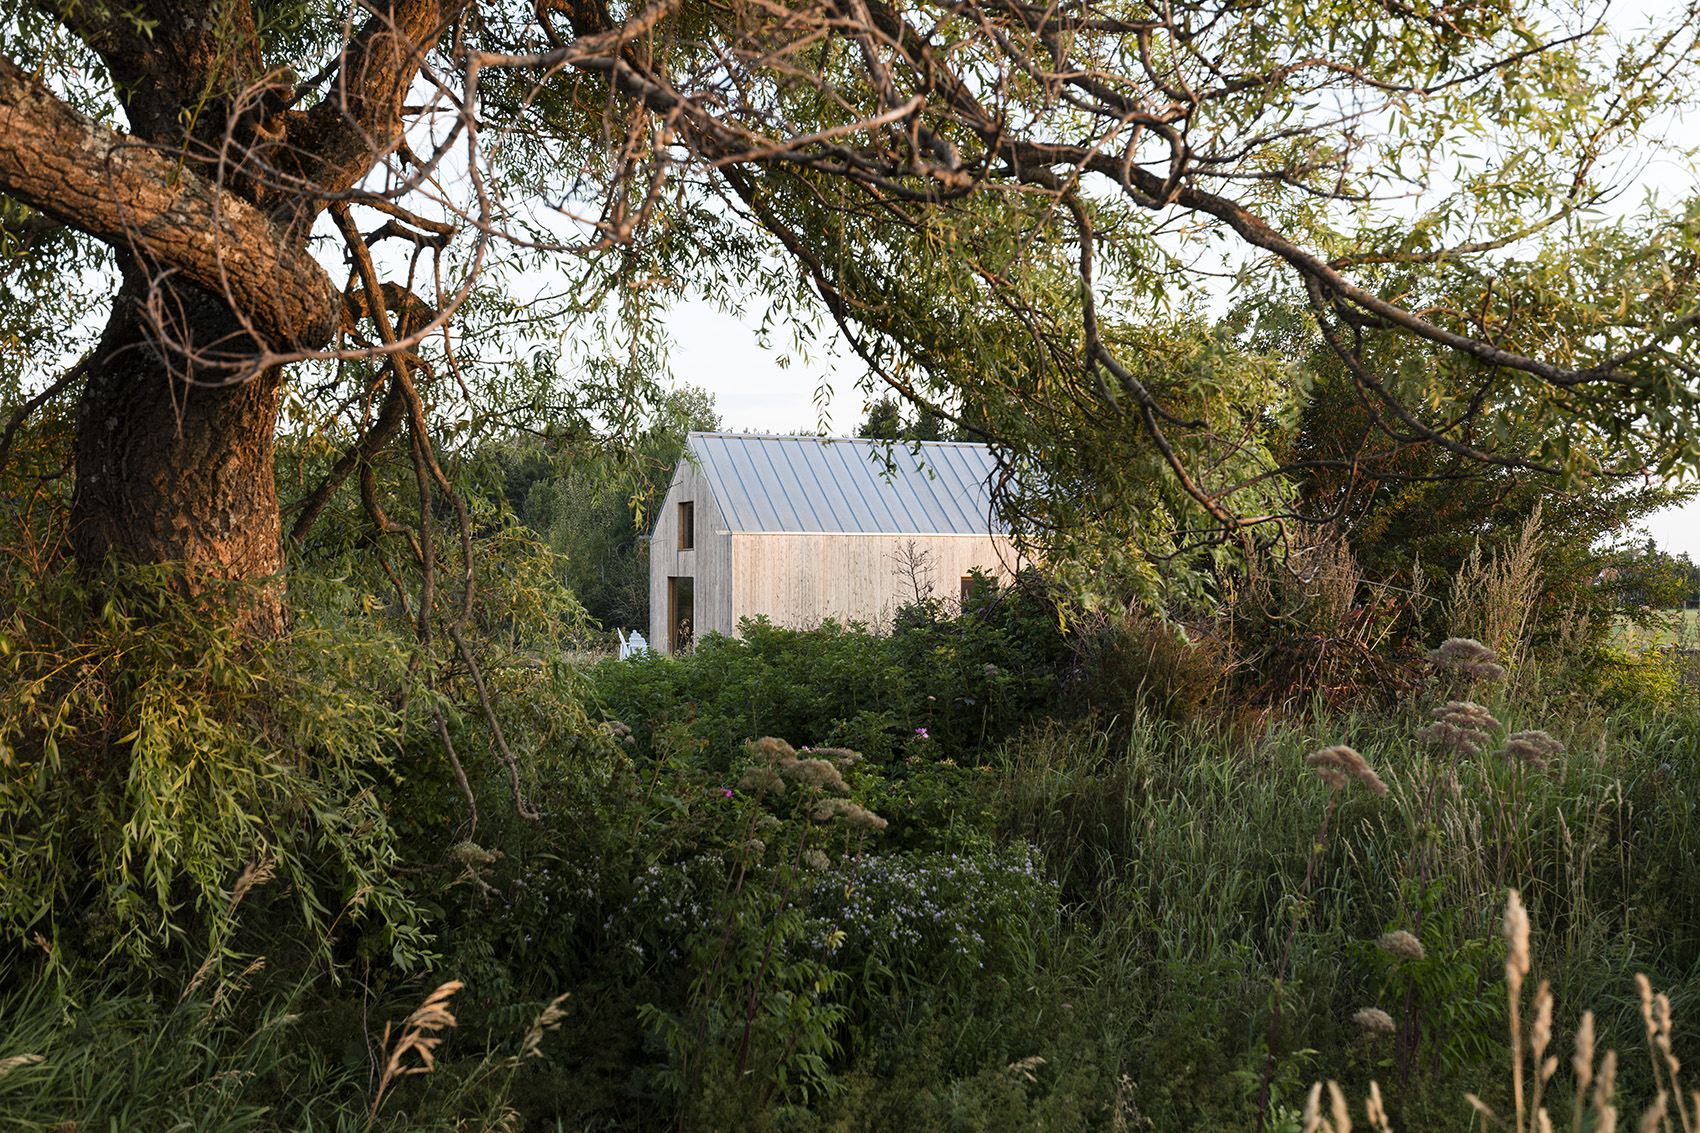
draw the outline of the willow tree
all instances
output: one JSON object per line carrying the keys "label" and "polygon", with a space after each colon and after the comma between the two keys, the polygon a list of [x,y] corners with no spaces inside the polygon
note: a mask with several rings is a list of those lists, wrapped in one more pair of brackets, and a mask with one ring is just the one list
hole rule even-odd
{"label": "willow tree", "polygon": [[[878,379],[1044,472],[1045,498],[1010,499],[1048,533],[1094,528],[1101,549],[1145,539],[1173,548],[1192,527],[1227,533],[1285,514],[1274,451],[1259,439],[1304,397],[1302,378],[1247,355],[1210,328],[1159,318],[1177,289],[1206,276],[1217,248],[1253,288],[1303,297],[1314,336],[1338,357],[1374,430],[1423,439],[1471,461],[1563,474],[1694,462],[1695,270],[1700,217],[1689,204],[1614,221],[1597,213],[1624,162],[1658,150],[1657,126],[1693,97],[1696,11],[1636,40],[1612,39],[1596,11],[1528,8],[1508,0],[1469,5],[1077,0],[823,0],[816,2],[538,0],[534,8],[473,0],[32,0],[10,0],[0,79],[0,183],[15,238],[62,226],[111,249],[118,270],[100,341],[53,389],[79,392],[72,536],[78,561],[180,562],[186,577],[266,578],[281,570],[284,539],[271,466],[279,393],[301,371],[317,376],[299,392],[358,423],[324,483],[307,487],[290,527],[299,538],[340,484],[358,482],[372,522],[430,563],[429,496],[449,488],[434,458],[426,385],[451,382],[457,326],[489,260],[503,248],[546,257],[586,289],[624,295],[683,281],[737,283],[797,319],[830,318]],[[422,498],[413,522],[373,488],[372,459],[403,444]],[[1536,426],[1536,446],[1506,444],[1493,421],[1509,411]],[[248,619],[263,634],[284,624],[276,587]],[[1415,348],[1375,352],[1364,344],[1389,335]],[[1373,365],[1382,355],[1416,360],[1391,373]],[[1151,530],[1148,503],[1170,516]]]}

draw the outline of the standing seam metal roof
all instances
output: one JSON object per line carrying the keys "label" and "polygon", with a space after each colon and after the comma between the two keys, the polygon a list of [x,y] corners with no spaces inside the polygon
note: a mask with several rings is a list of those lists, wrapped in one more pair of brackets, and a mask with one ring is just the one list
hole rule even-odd
{"label": "standing seam metal roof", "polygon": [[692,432],[686,441],[710,487],[730,532],[986,535],[1008,532],[992,512],[989,486],[996,466],[986,445],[952,442],[882,442],[861,439]]}

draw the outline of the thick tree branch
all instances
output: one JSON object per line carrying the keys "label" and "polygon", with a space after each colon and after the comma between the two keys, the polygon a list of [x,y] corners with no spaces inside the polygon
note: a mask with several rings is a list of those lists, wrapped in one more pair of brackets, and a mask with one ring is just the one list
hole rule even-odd
{"label": "thick tree branch", "polygon": [[336,286],[318,262],[262,212],[207,181],[178,160],[78,113],[9,60],[0,56],[0,190],[64,224],[181,275],[232,304],[273,347],[316,350],[333,336],[341,308]]}
{"label": "thick tree branch", "polygon": [[391,4],[373,4],[373,13],[343,53],[342,62],[326,98],[290,129],[290,147],[301,154],[299,175],[330,195],[348,191],[361,181],[379,160],[394,151],[404,138],[402,108],[409,89],[423,61],[464,1],[456,0],[441,6],[437,0],[396,0]]}

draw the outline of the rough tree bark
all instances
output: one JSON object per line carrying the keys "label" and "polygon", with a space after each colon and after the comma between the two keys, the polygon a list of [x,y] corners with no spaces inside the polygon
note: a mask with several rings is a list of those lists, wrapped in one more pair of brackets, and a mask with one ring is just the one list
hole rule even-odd
{"label": "rough tree bark", "polygon": [[252,364],[267,351],[313,349],[329,343],[344,308],[339,290],[307,250],[307,236],[327,197],[348,191],[401,142],[401,99],[443,26],[436,0],[406,0],[368,7],[369,17],[345,50],[326,94],[310,111],[298,111],[290,74],[264,70],[252,6],[245,0],[146,0],[133,10],[81,3],[49,10],[106,61],[132,130],[127,135],[86,118],[9,60],[0,59],[0,191],[104,242],[117,251],[123,279],[98,348],[82,365],[86,379],[79,409],[71,540],[80,568],[91,573],[108,560],[175,565],[190,592],[213,580],[267,580],[241,615],[246,631],[261,637],[281,633],[285,623],[279,507],[272,466],[281,369]]}

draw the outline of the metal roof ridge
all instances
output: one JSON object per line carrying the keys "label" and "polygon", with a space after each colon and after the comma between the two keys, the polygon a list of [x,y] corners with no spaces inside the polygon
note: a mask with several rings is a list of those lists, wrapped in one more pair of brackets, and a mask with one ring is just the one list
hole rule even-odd
{"label": "metal roof ridge", "polygon": [[759,441],[814,441],[822,443],[880,444],[909,447],[918,445],[927,446],[950,446],[984,448],[991,447],[985,442],[971,441],[922,440],[853,437],[845,436],[822,436],[811,434],[780,434],[750,433],[720,430],[710,431],[692,430],[686,437],[712,437]]}

